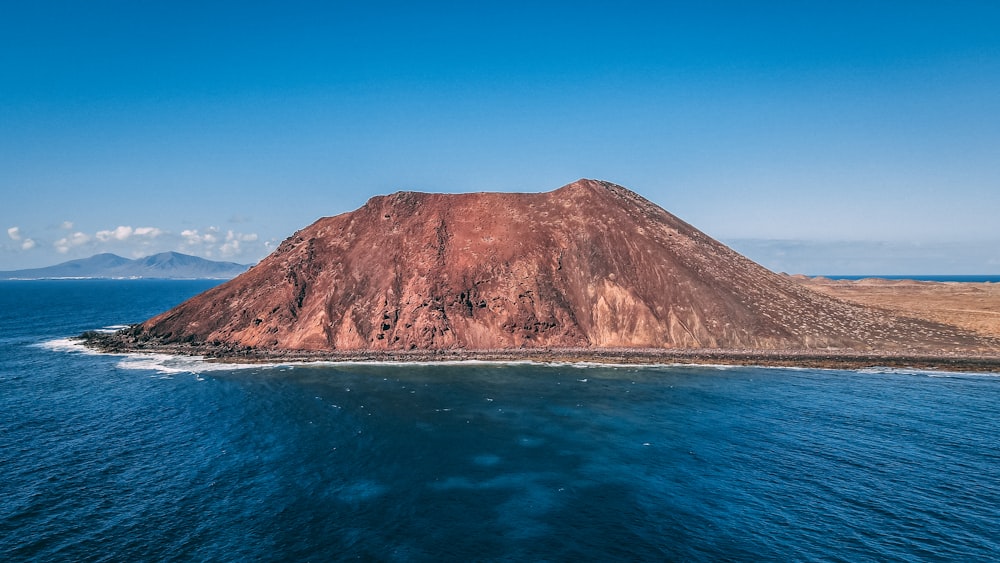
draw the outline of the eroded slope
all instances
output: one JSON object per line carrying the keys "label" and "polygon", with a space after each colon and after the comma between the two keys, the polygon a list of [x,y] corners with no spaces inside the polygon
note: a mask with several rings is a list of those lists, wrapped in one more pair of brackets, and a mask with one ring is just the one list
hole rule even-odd
{"label": "eroded slope", "polygon": [[169,342],[222,342],[258,348],[297,350],[579,348],[655,348],[945,350],[958,346],[988,348],[991,344],[957,328],[906,318],[816,293],[750,261],[629,190],[607,182],[581,180],[552,192],[440,194],[402,192],[373,198],[356,211],[322,219],[286,240],[274,253],[246,273],[142,324],[143,335]]}

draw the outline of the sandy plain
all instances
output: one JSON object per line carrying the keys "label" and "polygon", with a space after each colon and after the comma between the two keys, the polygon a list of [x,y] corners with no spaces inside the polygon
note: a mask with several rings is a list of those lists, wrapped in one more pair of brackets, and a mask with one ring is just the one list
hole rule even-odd
{"label": "sandy plain", "polygon": [[837,298],[888,311],[897,314],[946,324],[973,331],[986,337],[1000,337],[1000,283],[938,282],[873,278],[854,281],[844,280],[833,280],[821,277],[791,276],[798,282],[815,291]]}

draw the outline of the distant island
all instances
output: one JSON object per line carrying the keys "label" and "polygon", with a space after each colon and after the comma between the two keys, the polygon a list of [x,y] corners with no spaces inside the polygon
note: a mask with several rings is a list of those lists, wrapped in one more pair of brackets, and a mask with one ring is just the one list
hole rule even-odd
{"label": "distant island", "polygon": [[98,254],[88,258],[73,260],[47,267],[9,271],[0,271],[0,280],[65,279],[128,279],[141,278],[164,279],[231,279],[245,272],[251,266],[228,262],[214,261],[175,252],[164,252],[137,259],[130,259],[109,253]]}
{"label": "distant island", "polygon": [[656,363],[669,361],[829,366],[908,365],[999,366],[1000,338],[964,327],[844,299],[758,265],[628,189],[609,182],[582,179],[552,192],[439,194],[403,192],[373,198],[356,211],[322,219],[294,234],[251,270],[164,313],[112,335],[87,335],[90,345],[107,351],[164,351],[252,361],[285,360],[366,360],[519,359]]}

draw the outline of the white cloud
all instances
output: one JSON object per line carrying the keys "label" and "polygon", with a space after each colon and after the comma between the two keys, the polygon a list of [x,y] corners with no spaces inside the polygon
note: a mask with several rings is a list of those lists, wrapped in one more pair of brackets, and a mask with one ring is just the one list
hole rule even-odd
{"label": "white cloud", "polygon": [[209,227],[206,233],[202,234],[196,229],[188,229],[181,232],[185,244],[192,246],[199,245],[212,245],[218,241],[217,233],[218,229],[215,227]]}
{"label": "white cloud", "polygon": [[217,253],[224,257],[233,257],[242,255],[253,251],[255,244],[248,247],[245,243],[253,243],[259,241],[259,236],[255,233],[244,233],[228,230],[223,235],[218,227],[210,226],[203,233],[197,229],[185,229],[180,234],[183,244],[191,251],[200,251],[210,258]]}
{"label": "white cloud", "polygon": [[228,230],[225,239],[228,243],[229,241],[252,242],[258,240],[258,235],[254,233],[247,233],[247,234],[235,232],[231,230]]}
{"label": "white cloud", "polygon": [[230,257],[240,253],[240,240],[230,240],[223,244],[219,249],[223,257]]}
{"label": "white cloud", "polygon": [[14,226],[7,229],[8,237],[14,241],[19,242],[21,250],[30,250],[36,247],[37,245],[36,241],[30,238],[24,237],[18,226]]}
{"label": "white cloud", "polygon": [[41,240],[29,238],[22,227],[13,225],[7,229],[7,235],[13,242],[8,245],[8,250],[26,251],[45,247],[66,256],[76,258],[99,252],[110,252],[123,256],[144,256],[165,251],[178,251],[199,256],[218,259],[225,258],[234,261],[254,261],[273,249],[273,241],[265,241],[256,233],[210,226],[172,231],[151,225],[135,227],[126,223],[112,228],[90,231],[65,229],[73,226],[72,221],[55,222],[50,228],[64,229],[54,239]]}
{"label": "white cloud", "polygon": [[133,230],[131,226],[119,226],[112,230],[102,230],[97,232],[95,236],[99,240],[103,242],[107,242],[113,239],[121,241],[128,239],[133,234]]}
{"label": "white cloud", "polygon": [[217,235],[219,232],[219,227],[211,226],[206,229],[208,231],[203,237],[204,241],[209,244],[213,244],[218,241]]}
{"label": "white cloud", "polygon": [[218,248],[223,257],[231,257],[240,254],[242,248],[241,243],[248,242],[254,242],[258,240],[258,235],[255,233],[241,233],[228,230],[225,237],[225,243]]}
{"label": "white cloud", "polygon": [[161,229],[153,227],[139,227],[134,230],[134,235],[144,237],[155,238],[163,234],[163,232]]}
{"label": "white cloud", "polygon": [[138,237],[155,238],[165,233],[161,229],[154,227],[139,227],[134,229],[130,226],[119,226],[112,230],[104,230],[98,231],[95,235],[96,239],[102,242],[108,242],[113,240],[120,241],[124,241],[134,236]]}
{"label": "white cloud", "polygon": [[56,241],[54,245],[57,251],[64,254],[68,252],[72,248],[85,244],[91,240],[90,236],[81,232],[76,232],[71,235],[62,238]]}

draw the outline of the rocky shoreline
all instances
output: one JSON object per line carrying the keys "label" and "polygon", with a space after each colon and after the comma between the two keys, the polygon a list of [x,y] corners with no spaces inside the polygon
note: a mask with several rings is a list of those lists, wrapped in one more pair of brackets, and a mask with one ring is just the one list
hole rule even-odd
{"label": "rocky shoreline", "polygon": [[590,363],[636,365],[675,364],[732,365],[834,369],[860,369],[877,367],[921,369],[964,372],[983,372],[1000,373],[1000,355],[988,355],[958,351],[936,353],[839,350],[750,350],[627,348],[531,348],[484,350],[465,349],[320,351],[253,348],[226,343],[167,343],[140,333],[134,327],[114,333],[88,331],[79,337],[87,347],[100,352],[121,354],[136,353],[200,356],[212,361],[240,363],[323,362],[392,362],[407,363],[472,361],[501,362],[526,361],[544,363]]}

